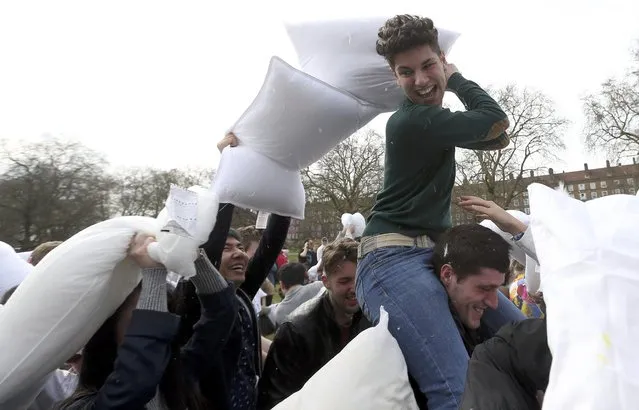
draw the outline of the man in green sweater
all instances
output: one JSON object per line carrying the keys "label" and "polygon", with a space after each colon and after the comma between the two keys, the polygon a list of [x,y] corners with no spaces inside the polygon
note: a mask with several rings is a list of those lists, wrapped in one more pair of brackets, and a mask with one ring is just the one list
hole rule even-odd
{"label": "man in green sweater", "polygon": [[[386,132],[386,155],[384,185],[370,215],[359,250],[356,291],[364,313],[374,322],[378,320],[380,306],[384,306],[390,317],[389,329],[400,345],[410,372],[427,398],[429,410],[457,409],[461,399],[468,362],[468,357],[448,307],[448,297],[431,266],[432,248],[439,235],[451,226],[451,194],[455,178],[455,147],[483,150],[503,149],[510,143],[506,131],[509,125],[508,118],[495,101],[478,85],[464,78],[453,64],[448,64],[439,47],[437,31],[431,19],[407,15],[390,18],[378,32],[377,52],[387,60],[407,98],[397,112],[388,120]],[[501,302],[495,311],[483,305],[473,306],[473,312],[488,327],[496,330],[508,321],[524,319],[522,314],[500,293]],[[445,90],[454,91],[467,108],[466,112],[453,112],[441,106]]]}

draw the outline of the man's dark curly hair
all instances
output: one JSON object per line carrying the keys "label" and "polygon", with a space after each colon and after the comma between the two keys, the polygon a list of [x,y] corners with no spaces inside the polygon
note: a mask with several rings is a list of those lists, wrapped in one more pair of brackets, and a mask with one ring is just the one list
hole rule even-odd
{"label": "man's dark curly hair", "polygon": [[376,50],[379,55],[385,58],[392,68],[394,65],[394,56],[400,53],[419,46],[428,45],[435,53],[440,54],[440,49],[438,41],[438,32],[432,20],[428,18],[405,14],[406,15],[398,15],[387,20],[383,26],[378,30],[378,38],[376,44]]}

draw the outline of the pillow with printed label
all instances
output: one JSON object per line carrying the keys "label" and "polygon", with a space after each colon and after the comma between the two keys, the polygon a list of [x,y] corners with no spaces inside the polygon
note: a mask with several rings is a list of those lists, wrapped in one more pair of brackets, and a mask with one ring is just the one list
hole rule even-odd
{"label": "pillow with printed label", "polygon": [[380,319],[378,325],[362,332],[354,339],[336,356],[310,378],[301,390],[293,394],[274,408],[276,410],[351,410],[355,409],[378,410],[414,410],[418,408],[408,377],[406,362],[397,342],[388,330],[389,317],[382,307],[380,311]]}
{"label": "pillow with printed label", "polygon": [[4,408],[36,380],[41,380],[81,349],[107,318],[111,316],[140,281],[140,269],[133,260],[126,256],[132,237],[137,233],[141,232],[157,235],[160,228],[154,218],[129,216],[119,217],[96,224],[78,233],[58,246],[41,261],[22,282],[0,313],[0,344],[2,351],[0,358],[0,408]]}
{"label": "pillow with printed label", "polygon": [[543,409],[635,409],[639,400],[639,373],[636,346],[639,335],[639,318],[636,313],[636,307],[639,303],[639,277],[637,271],[639,264],[639,197],[628,195],[612,195],[584,202],[540,184],[531,184],[528,189],[532,217],[531,225],[542,276],[544,299],[547,309],[547,327],[548,345],[553,357],[548,386],[544,396]]}
{"label": "pillow with printed label", "polygon": [[[230,130],[238,137],[239,144],[282,165],[286,169],[297,171],[314,163],[342,141],[364,126],[383,111],[292,67],[278,57],[272,57],[263,86],[250,106]],[[280,181],[272,180],[252,193],[258,198],[262,195],[263,191],[268,191]],[[252,179],[259,176],[261,161],[250,167]],[[249,201],[248,197],[240,200]],[[243,185],[249,181],[242,180]]]}
{"label": "pillow with printed label", "polygon": [[[379,28],[383,26],[387,18],[377,18],[306,22],[285,25],[296,52],[303,71],[337,88],[348,92],[362,100],[380,107],[385,111],[395,111],[405,97],[385,59],[376,53],[376,42]],[[440,48],[447,55],[460,34],[443,28],[438,28]]]}
{"label": "pillow with printed label", "polygon": [[243,208],[259,210],[300,219],[304,219],[305,193],[299,170],[292,170],[244,145],[240,145],[236,147],[228,147],[223,150],[217,172],[213,180],[212,188],[217,195],[221,203],[231,203]]}

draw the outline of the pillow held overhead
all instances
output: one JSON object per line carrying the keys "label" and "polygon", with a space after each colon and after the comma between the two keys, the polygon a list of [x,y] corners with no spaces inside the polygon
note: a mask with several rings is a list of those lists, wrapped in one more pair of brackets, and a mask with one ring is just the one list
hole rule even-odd
{"label": "pillow held overhead", "polygon": [[[378,55],[375,48],[379,28],[384,24],[387,18],[377,17],[378,18],[308,22],[285,25],[303,71],[337,88],[348,92],[362,100],[379,107],[384,111],[395,111],[405,98],[384,58]],[[440,48],[444,54],[448,54],[459,36],[458,33],[438,27]]]}
{"label": "pillow held overhead", "polygon": [[238,137],[240,144],[279,163],[286,168],[297,171],[310,165],[319,159],[342,141],[364,126],[383,111],[292,67],[278,57],[272,57],[264,83],[254,101],[230,130]]}

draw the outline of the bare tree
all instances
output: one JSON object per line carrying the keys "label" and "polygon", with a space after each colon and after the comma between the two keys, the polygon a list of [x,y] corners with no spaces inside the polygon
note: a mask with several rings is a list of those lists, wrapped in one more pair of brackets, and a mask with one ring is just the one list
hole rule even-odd
{"label": "bare tree", "polygon": [[310,202],[319,203],[328,203],[336,214],[359,212],[367,213],[373,205],[376,194],[382,186],[383,180],[384,138],[372,130],[362,130],[340,144],[310,167],[302,170],[303,182]]}
{"label": "bare tree", "polygon": [[598,93],[585,97],[584,109],[586,117],[586,126],[585,130],[587,147],[592,151],[604,150],[608,155],[610,159],[617,161],[628,157],[636,157],[639,153],[639,47],[634,51],[635,65],[623,79],[609,79],[603,83]]}
{"label": "bare tree", "polygon": [[510,119],[510,127],[508,131],[511,141],[507,148],[496,151],[462,151],[458,161],[457,185],[459,193],[482,196],[494,201],[504,207],[508,207],[512,200],[524,189],[522,180],[531,173],[544,169],[544,165],[558,158],[557,154],[565,149],[562,136],[569,121],[556,114],[553,102],[545,95],[539,91],[533,91],[525,88],[521,89],[514,85],[509,85],[504,88],[496,90],[493,94]]}
{"label": "bare tree", "polygon": [[169,170],[150,168],[131,168],[120,172],[115,178],[115,186],[113,190],[113,211],[119,215],[134,215],[156,217],[164,207],[170,188],[171,183],[186,188],[195,185],[209,184],[212,174],[212,170],[195,169],[179,170],[175,169]]}
{"label": "bare tree", "polygon": [[42,142],[24,144],[12,151],[4,144],[2,151],[3,174],[0,180],[0,238],[14,246],[24,249],[29,249],[42,242],[52,240],[65,240],[82,229],[109,217],[109,195],[112,184],[112,180],[106,172],[106,161],[102,156],[78,143],[53,139]]}

